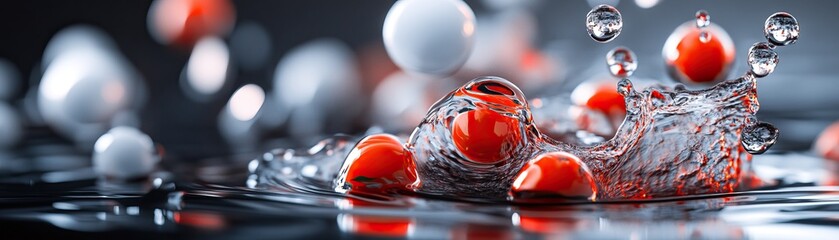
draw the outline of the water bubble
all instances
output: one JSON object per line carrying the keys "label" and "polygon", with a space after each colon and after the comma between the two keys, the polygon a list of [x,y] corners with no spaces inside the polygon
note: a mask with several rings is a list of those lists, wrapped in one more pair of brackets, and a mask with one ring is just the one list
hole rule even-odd
{"label": "water bubble", "polygon": [[696,17],[695,22],[696,20],[696,27],[700,29],[701,30],[700,35],[700,41],[704,43],[708,43],[710,41],[711,35],[705,30],[710,24],[710,16],[707,11],[703,10],[698,10],[695,15]]}
{"label": "water bubble", "polygon": [[771,43],[778,46],[784,46],[793,44],[797,41],[799,34],[799,25],[796,19],[788,13],[784,12],[778,12],[771,15],[765,22],[764,34],[767,40]]}
{"label": "water bubble", "polygon": [[704,43],[708,43],[711,39],[711,35],[706,31],[702,31],[701,33],[700,31],[700,41]]}
{"label": "water bubble", "polygon": [[778,54],[774,51],[772,46],[768,43],[760,42],[761,43],[756,43],[750,48],[748,58],[748,62],[751,72],[754,76],[759,78],[764,77],[772,73],[779,61]]}
{"label": "water bubble", "polygon": [[605,43],[611,41],[619,35],[622,29],[622,18],[620,12],[612,6],[603,4],[592,9],[586,16],[586,25],[588,33],[592,39],[598,42]]}
{"label": "water bubble", "polygon": [[695,13],[696,18],[696,26],[699,28],[704,28],[710,25],[710,16],[707,11],[703,10],[700,10]]}
{"label": "water bubble", "polygon": [[763,122],[747,127],[744,131],[741,141],[743,147],[751,154],[761,154],[768,150],[773,145],[774,145],[779,135],[779,131],[776,127],[769,123]]}
{"label": "water bubble", "polygon": [[623,47],[618,47],[613,49],[607,53],[606,61],[609,68],[611,74],[616,77],[623,78],[629,77],[633,74],[637,67],[637,58],[635,54],[630,49]]}

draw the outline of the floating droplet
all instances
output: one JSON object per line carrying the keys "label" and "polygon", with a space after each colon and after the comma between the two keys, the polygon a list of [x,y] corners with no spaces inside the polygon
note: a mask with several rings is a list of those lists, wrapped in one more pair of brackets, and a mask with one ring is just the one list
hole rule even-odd
{"label": "floating droplet", "polygon": [[761,154],[768,150],[771,146],[775,144],[779,134],[779,130],[771,124],[765,122],[761,122],[753,126],[748,127],[743,131],[741,142],[744,148],[751,154]]}
{"label": "floating droplet", "polygon": [[592,9],[586,16],[586,25],[588,33],[592,39],[598,42],[605,43],[611,41],[619,35],[622,29],[622,18],[620,12],[612,6],[603,4]]}
{"label": "floating droplet", "polygon": [[696,26],[699,28],[704,28],[710,25],[710,16],[707,11],[703,10],[700,10],[695,13],[696,18]]}
{"label": "floating droplet", "polygon": [[779,61],[778,54],[774,51],[772,46],[767,43],[760,42],[762,43],[756,43],[750,48],[748,58],[748,63],[750,67],[751,71],[754,76],[759,78],[764,77],[772,73]]}
{"label": "floating droplet", "polygon": [[799,25],[796,19],[788,13],[784,12],[778,12],[771,15],[765,22],[764,34],[767,40],[771,43],[778,46],[784,46],[793,44],[797,41],[799,34]]}
{"label": "floating droplet", "polygon": [[621,78],[625,78],[631,76],[637,68],[637,58],[635,54],[630,49],[623,47],[617,47],[607,53],[606,61],[610,71],[611,75]]}
{"label": "floating droplet", "polygon": [[703,43],[707,43],[711,40],[711,36],[707,31],[704,31],[700,32],[700,41]]}

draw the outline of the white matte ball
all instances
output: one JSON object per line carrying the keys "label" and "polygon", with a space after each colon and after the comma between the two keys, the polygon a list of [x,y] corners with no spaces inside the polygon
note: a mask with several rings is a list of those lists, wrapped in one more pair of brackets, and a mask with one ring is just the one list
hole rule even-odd
{"label": "white matte ball", "polygon": [[93,167],[95,172],[101,176],[113,177],[119,179],[127,179],[141,177],[146,175],[152,172],[159,161],[159,157],[156,151],[151,138],[147,135],[134,128],[128,127],[115,127],[110,130],[99,138],[95,143],[93,157]]}
{"label": "white matte ball", "polygon": [[412,72],[434,75],[449,75],[460,68],[471,53],[475,29],[475,15],[469,6],[461,0],[400,0],[393,5],[386,16],[383,27],[383,38],[386,49],[391,59],[404,70]]}

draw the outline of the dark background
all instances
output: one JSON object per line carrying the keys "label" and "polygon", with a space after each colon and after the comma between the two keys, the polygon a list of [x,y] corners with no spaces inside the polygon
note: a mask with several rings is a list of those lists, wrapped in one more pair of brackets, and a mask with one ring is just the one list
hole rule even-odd
{"label": "dark background", "polygon": [[[585,33],[583,22],[585,15],[591,7],[587,1],[543,1],[531,10],[538,22],[539,36],[533,45],[540,47],[558,41],[575,44],[575,64],[569,65],[569,83],[583,81],[590,68],[605,69],[602,58],[609,49],[621,45],[629,47],[639,55],[640,65],[635,77],[667,79],[661,57],[661,46],[676,26],[693,18],[695,11],[703,8],[711,14],[711,21],[724,27],[735,41],[737,58],[732,76],[746,71],[745,55],[752,42],[764,41],[762,30],[764,19],[776,11],[791,12],[801,24],[801,37],[797,44],[778,50],[782,60],[774,74],[760,81],[761,119],[774,123],[782,130],[781,141],[797,149],[808,148],[814,136],[829,123],[839,118],[839,84],[834,74],[839,54],[836,43],[838,15],[835,1],[685,1],[663,0],[651,9],[642,9],[632,1],[621,1],[615,6],[622,12],[625,24],[622,34],[613,43],[601,44],[591,41]],[[148,9],[152,1],[83,0],[79,1],[13,1],[0,8],[0,58],[10,59],[32,85],[40,78],[37,74],[43,50],[53,34],[67,26],[82,23],[100,27],[113,38],[122,52],[139,71],[149,89],[149,100],[141,114],[141,129],[172,152],[188,158],[215,156],[227,153],[217,129],[216,119],[227,98],[222,97],[207,103],[197,103],[185,97],[179,86],[178,77],[189,56],[189,52],[162,45],[152,38],[146,25]],[[357,50],[370,44],[381,45],[381,25],[388,10],[394,1],[383,0],[333,1],[234,1],[237,22],[256,21],[268,30],[273,44],[268,63],[261,69],[247,72],[241,71],[233,78],[236,86],[254,82],[269,90],[277,61],[291,48],[317,38],[330,37],[342,40]],[[479,18],[493,13],[482,1],[467,1]],[[232,89],[222,95],[230,96]]]}

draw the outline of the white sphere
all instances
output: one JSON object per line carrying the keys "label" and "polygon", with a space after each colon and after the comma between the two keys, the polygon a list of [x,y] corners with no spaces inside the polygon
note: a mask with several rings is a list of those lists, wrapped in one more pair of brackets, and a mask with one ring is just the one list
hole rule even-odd
{"label": "white sphere", "polygon": [[428,90],[433,79],[414,76],[401,72],[397,72],[390,75],[381,82],[376,88],[372,97],[372,110],[374,118],[372,122],[390,132],[408,132],[418,125],[425,116],[426,113],[433,103],[433,99],[428,96]]}
{"label": "white sphere", "polygon": [[91,48],[102,49],[112,51],[117,49],[116,45],[108,35],[99,28],[88,25],[81,24],[67,27],[57,32],[50,40],[44,50],[41,66],[43,71],[60,55],[67,51],[80,49],[83,48],[87,49]]}
{"label": "white sphere", "polygon": [[18,143],[23,134],[23,124],[19,115],[17,111],[11,106],[3,102],[0,102],[0,134],[0,148],[6,148],[11,147]]}
{"label": "white sphere", "polygon": [[[281,111],[273,114],[281,116],[283,122],[288,121],[292,132],[306,128],[305,132],[320,131],[325,123],[326,116],[337,121],[335,126],[346,129],[351,123],[350,119],[355,118],[362,108],[363,103],[359,102],[360,94],[360,81],[353,51],[342,42],[331,39],[321,39],[308,42],[295,48],[285,55],[276,67],[273,83],[272,95],[278,106],[271,111]],[[309,118],[304,116],[321,116]],[[293,122],[290,118],[297,118]]]}
{"label": "white sphere", "polygon": [[475,27],[475,15],[469,6],[461,0],[400,0],[393,5],[386,16],[383,27],[383,38],[386,49],[391,59],[404,70],[412,72],[434,75],[448,75],[459,69],[463,65],[472,50]]}
{"label": "white sphere", "polygon": [[[113,48],[100,46],[98,43],[110,41],[104,33],[83,26],[69,28],[56,35],[47,48],[52,50],[45,54],[45,58],[49,58],[37,90],[37,106],[43,120],[58,132],[87,147],[98,137],[108,130],[112,119],[120,112],[137,110],[143,101],[145,88],[136,72],[127,60]],[[83,37],[79,34],[91,31],[102,34]]]}
{"label": "white sphere", "polygon": [[228,83],[229,72],[231,72],[230,55],[230,51],[227,45],[222,39],[215,37],[207,37],[198,41],[195,45],[184,69],[184,73],[181,79],[181,86],[187,96],[197,101],[208,101],[217,95]]}
{"label": "white sphere", "polygon": [[152,172],[159,161],[159,157],[155,150],[155,148],[151,138],[145,134],[134,128],[128,127],[117,127],[110,130],[99,138],[95,143],[93,157],[93,167],[95,172],[101,176],[113,177],[119,179],[127,179],[141,177]]}
{"label": "white sphere", "polygon": [[264,90],[260,87],[254,84],[248,84],[241,87],[235,91],[229,100],[226,106],[219,115],[218,126],[221,134],[232,146],[238,150],[253,150],[257,143],[258,131],[256,123],[258,118],[264,107],[266,100],[266,96]]}

